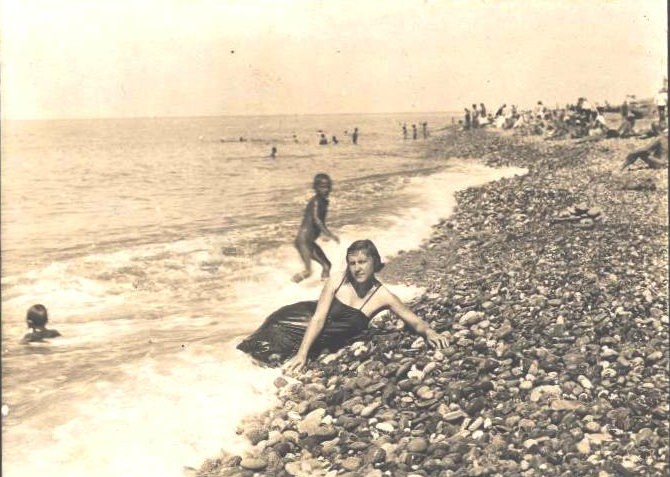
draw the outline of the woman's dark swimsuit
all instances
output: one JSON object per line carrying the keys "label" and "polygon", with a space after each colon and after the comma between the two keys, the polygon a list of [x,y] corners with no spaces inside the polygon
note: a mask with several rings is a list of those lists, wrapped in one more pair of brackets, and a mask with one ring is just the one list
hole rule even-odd
{"label": "woman's dark swimsuit", "polygon": [[[256,359],[264,363],[275,365],[282,363],[296,354],[302,342],[304,335],[317,306],[317,301],[303,301],[282,307],[269,315],[259,329],[239,344],[237,348],[249,354]],[[310,355],[318,354],[325,350],[334,351],[341,348],[352,341],[368,328],[369,319],[361,310],[381,287],[379,283],[359,309],[344,304],[334,297],[323,328],[310,350]],[[344,281],[338,286],[335,295],[344,282]]]}

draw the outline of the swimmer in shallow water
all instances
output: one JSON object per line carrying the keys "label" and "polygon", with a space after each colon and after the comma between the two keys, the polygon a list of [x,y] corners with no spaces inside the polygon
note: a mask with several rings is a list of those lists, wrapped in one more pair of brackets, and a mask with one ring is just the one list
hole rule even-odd
{"label": "swimmer in shallow water", "polygon": [[294,243],[303,261],[305,269],[301,272],[293,276],[293,281],[299,282],[311,275],[311,260],[318,262],[322,267],[322,279],[328,279],[331,267],[331,263],[315,240],[322,234],[326,237],[334,240],[339,244],[339,238],[326,227],[326,217],[329,203],[328,198],[332,188],[332,180],[327,174],[319,173],[314,177],[313,186],[316,193],[309,201],[305,209],[303,219]]}
{"label": "swimmer in shallow water", "polygon": [[32,342],[41,342],[47,339],[62,336],[57,330],[51,329],[47,329],[46,325],[48,321],[48,313],[46,307],[40,304],[37,304],[30,307],[27,312],[26,319],[27,326],[33,330],[24,336],[21,342],[25,344]]}

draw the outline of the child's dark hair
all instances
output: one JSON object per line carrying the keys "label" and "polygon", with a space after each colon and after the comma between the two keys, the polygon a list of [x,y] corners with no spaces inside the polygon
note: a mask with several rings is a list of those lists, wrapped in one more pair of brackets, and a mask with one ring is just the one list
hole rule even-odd
{"label": "child's dark hair", "polygon": [[30,307],[27,312],[26,319],[29,328],[41,328],[45,326],[48,321],[48,314],[47,310],[45,306],[41,304],[37,304]]}
{"label": "child's dark hair", "polygon": [[313,183],[313,188],[316,188],[318,183],[323,181],[327,181],[331,186],[332,184],[332,180],[328,174],[323,173],[319,173],[314,176]]}
{"label": "child's dark hair", "polygon": [[[371,240],[367,239],[354,241],[349,247],[346,252],[346,256],[347,258],[357,252],[362,251],[366,253],[373,261],[374,268],[374,272],[378,272],[382,270],[385,264],[381,260],[380,255],[375,245]],[[349,274],[349,270],[347,270],[347,274],[350,279]]]}

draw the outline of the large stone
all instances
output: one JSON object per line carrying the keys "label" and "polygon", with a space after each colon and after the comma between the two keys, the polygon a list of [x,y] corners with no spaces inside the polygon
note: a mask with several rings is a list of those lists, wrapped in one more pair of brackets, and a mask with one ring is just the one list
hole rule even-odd
{"label": "large stone", "polygon": [[391,433],[395,430],[393,425],[389,422],[380,422],[382,423],[377,423],[375,426],[376,429],[386,433]]}
{"label": "large stone", "polygon": [[533,402],[537,402],[544,397],[557,397],[561,395],[561,390],[560,386],[556,385],[541,385],[534,388],[531,392],[529,398]]}
{"label": "large stone", "polygon": [[365,454],[364,461],[367,464],[374,464],[386,461],[386,451],[378,446],[371,446]]}
{"label": "large stone", "polygon": [[591,449],[589,441],[587,438],[585,438],[578,442],[576,446],[579,453],[584,454],[589,454],[591,453]]}
{"label": "large stone", "polygon": [[608,433],[602,432],[603,433],[599,433],[585,434],[585,438],[589,440],[589,442],[593,443],[598,444],[612,440],[612,436]]}
{"label": "large stone", "polygon": [[485,316],[485,313],[472,310],[469,311],[459,319],[459,324],[466,326],[471,326],[483,320]]}
{"label": "large stone", "polygon": [[407,450],[413,453],[423,453],[427,450],[429,445],[428,441],[424,438],[414,438],[408,443]]}
{"label": "large stone", "polygon": [[266,461],[262,459],[258,458],[253,458],[251,457],[243,459],[240,463],[240,466],[245,469],[255,471],[263,470],[268,465]]}
{"label": "large stone", "polygon": [[380,401],[376,401],[363,408],[360,415],[363,417],[368,417],[372,416],[375,412],[381,405],[382,404]]}
{"label": "large stone", "polygon": [[338,430],[331,425],[319,425],[316,429],[312,435],[316,437],[321,440],[328,440],[333,438],[338,435]]}
{"label": "large stone", "polygon": [[557,399],[550,402],[550,409],[557,411],[572,411],[585,407],[581,402],[577,401],[561,399]]}
{"label": "large stone", "polygon": [[435,396],[435,392],[430,389],[430,387],[426,386],[420,386],[415,392],[417,396],[421,399],[426,400],[433,399]]}
{"label": "large stone", "polygon": [[352,472],[357,470],[361,467],[362,463],[361,459],[357,457],[349,457],[344,460],[343,460],[341,464],[342,468],[348,471],[352,471]]}
{"label": "large stone", "polygon": [[310,436],[315,434],[318,430],[322,419],[326,413],[325,409],[321,408],[320,409],[316,409],[307,414],[303,420],[298,424],[298,428],[299,432],[305,433]]}
{"label": "large stone", "polygon": [[465,417],[467,417],[467,414],[461,410],[457,410],[453,411],[445,412],[442,416],[442,417],[445,421],[452,422],[457,421],[464,418]]}
{"label": "large stone", "polygon": [[254,445],[258,444],[261,440],[267,440],[269,435],[267,430],[262,428],[254,427],[245,432],[245,437]]}

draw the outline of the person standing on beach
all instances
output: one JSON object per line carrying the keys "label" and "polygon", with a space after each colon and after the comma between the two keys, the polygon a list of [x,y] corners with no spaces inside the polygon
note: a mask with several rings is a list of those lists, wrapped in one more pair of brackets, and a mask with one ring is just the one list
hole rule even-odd
{"label": "person standing on beach", "polygon": [[332,239],[339,243],[339,238],[326,227],[326,217],[329,203],[328,198],[332,189],[332,179],[326,174],[320,173],[315,175],[313,182],[313,188],[316,193],[309,201],[305,209],[302,222],[295,240],[294,244],[300,255],[305,267],[303,271],[293,276],[293,281],[298,283],[311,275],[311,261],[314,260],[321,265],[322,269],[321,279],[325,279],[329,277],[331,265],[325,254],[315,240],[323,233],[324,237]]}
{"label": "person standing on beach", "polygon": [[661,90],[657,94],[655,98],[655,102],[657,109],[659,119],[659,123],[662,127],[666,121],[666,117],[668,98],[667,88],[664,85]]}
{"label": "person standing on beach", "polygon": [[620,112],[622,120],[626,118],[628,116],[629,110],[629,106],[627,98],[625,98],[621,106],[620,107]]}
{"label": "person standing on beach", "polygon": [[407,126],[404,122],[402,126],[403,136],[403,140],[407,140],[408,136]]}
{"label": "person standing on beach", "polygon": [[357,145],[358,137],[359,133],[358,132],[358,128],[356,127],[353,132],[352,135],[352,141],[354,145]]}
{"label": "person standing on beach", "polygon": [[476,104],[472,104],[472,121],[471,119],[472,128],[476,128],[478,127],[478,123],[479,113]]}
{"label": "person standing on beach", "polygon": [[416,124],[412,124],[412,139],[415,140],[417,139],[417,128]]}
{"label": "person standing on beach", "polygon": [[421,123],[422,127],[422,131],[423,139],[427,139],[428,135],[427,124],[427,122],[423,122]]}
{"label": "person standing on beach", "polygon": [[468,108],[464,108],[465,113],[464,117],[465,123],[465,129],[468,130],[471,128],[471,113],[469,109]]}
{"label": "person standing on beach", "polygon": [[277,150],[277,149],[274,145],[271,150],[270,157],[270,158],[274,159],[276,158]]}

